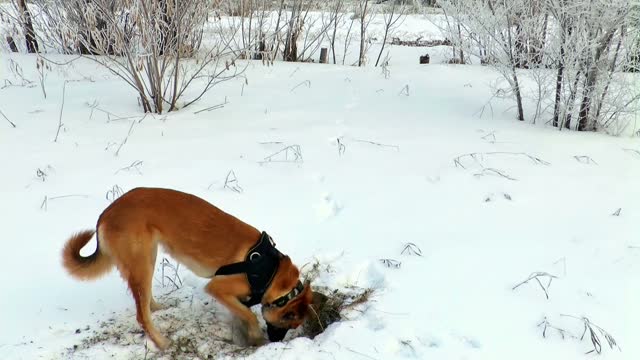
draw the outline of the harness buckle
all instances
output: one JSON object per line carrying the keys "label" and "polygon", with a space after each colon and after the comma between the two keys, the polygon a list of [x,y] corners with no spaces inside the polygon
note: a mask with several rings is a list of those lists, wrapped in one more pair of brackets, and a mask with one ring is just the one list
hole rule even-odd
{"label": "harness buckle", "polygon": [[260,258],[263,256],[258,252],[252,252],[249,256],[249,260],[253,263],[255,263],[260,260]]}

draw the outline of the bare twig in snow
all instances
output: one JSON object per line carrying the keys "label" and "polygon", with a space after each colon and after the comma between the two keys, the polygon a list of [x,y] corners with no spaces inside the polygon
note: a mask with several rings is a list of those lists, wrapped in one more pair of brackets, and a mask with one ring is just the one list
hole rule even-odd
{"label": "bare twig in snow", "polygon": [[61,129],[63,125],[62,121],[62,117],[64,106],[66,89],[66,85],[68,81],[65,80],[63,84],[62,99],[59,116],[59,121],[57,129],[55,139],[54,137],[54,142],[57,142],[60,130]]}
{"label": "bare twig in snow", "polygon": [[110,190],[108,190],[105,196],[106,200],[110,201],[111,202],[115,201],[118,197],[122,196],[124,193],[123,189],[119,186],[118,185],[114,185]]}
{"label": "bare twig in snow", "polygon": [[50,172],[55,170],[54,169],[52,166],[48,165],[43,169],[39,168],[36,170],[36,174],[37,178],[44,182],[49,175]]}
{"label": "bare twig in snow", "polygon": [[489,106],[491,113],[491,117],[493,120],[494,116],[494,111],[492,105],[492,100],[494,99],[495,95],[494,95],[475,113],[473,114],[479,113],[478,116],[478,118],[482,118],[482,117],[487,106]]}
{"label": "bare twig in snow", "polygon": [[620,216],[622,209],[623,208],[618,208],[613,214],[612,212],[612,216]]}
{"label": "bare twig in snow", "polygon": [[545,318],[536,326],[544,328],[542,334],[543,338],[547,338],[547,330],[549,329],[553,329],[557,331],[560,335],[562,339],[565,339],[567,336],[573,338],[577,338],[577,337],[571,334],[564,329],[562,329],[552,325],[548,320],[547,317],[543,317]]}
{"label": "bare twig in snow", "polygon": [[[178,263],[175,265],[170,262],[166,257],[163,257],[161,264],[161,270],[162,278],[161,282],[163,287],[165,286],[165,279],[171,282],[174,287],[174,291],[179,289],[184,285],[178,273],[180,264]],[[170,277],[169,274],[165,274],[165,268],[170,269],[173,273],[173,277]]]}
{"label": "bare twig in snow", "polygon": [[410,243],[406,243],[401,253],[402,254],[413,255],[422,256],[422,252],[421,250],[415,243],[409,242]]}
{"label": "bare twig in snow", "polygon": [[567,266],[566,257],[562,257],[553,263],[553,265],[555,265],[561,263],[563,264],[563,276],[566,276],[567,274]]}
{"label": "bare twig in snow", "polygon": [[207,108],[196,111],[194,114],[198,114],[205,111],[210,111],[219,109],[224,108],[225,105],[228,104],[227,98],[225,95],[225,100],[224,102]]}
{"label": "bare twig in snow", "polygon": [[396,149],[396,151],[398,151],[400,150],[399,146],[395,145],[389,145],[376,142],[367,140],[355,139],[354,140],[354,141],[359,142],[366,143],[382,147],[388,147]]}
{"label": "bare twig in snow", "polygon": [[410,96],[410,91],[409,86],[407,83],[401,90],[398,95]]}
{"label": "bare twig in snow", "polygon": [[311,86],[311,81],[309,80],[305,80],[294,87],[289,91],[292,92],[302,85],[306,85],[307,88],[310,88]]}
{"label": "bare twig in snow", "polygon": [[518,180],[497,169],[493,168],[484,168],[478,173],[474,174],[474,176],[480,177],[478,176],[492,175],[496,175],[507,179],[512,181],[516,181]]}
{"label": "bare twig in snow", "polygon": [[590,157],[585,155],[577,155],[573,157],[579,162],[585,164],[593,164],[591,163],[598,165],[598,163]]}
{"label": "bare twig in snow", "polygon": [[40,209],[41,209],[47,212],[48,208],[49,201],[60,199],[78,197],[84,198],[88,198],[89,196],[88,195],[80,194],[71,194],[67,195],[63,195],[51,197],[45,196],[41,204]]}
{"label": "bare twig in snow", "polygon": [[114,174],[116,174],[121,171],[130,171],[135,170],[138,174],[142,175],[142,173],[140,170],[141,165],[142,167],[143,161],[139,160],[136,160],[130,165],[126,167],[120,169],[115,172]]}
{"label": "bare twig in snow", "polygon": [[282,162],[288,162],[290,163],[303,162],[303,158],[300,145],[290,145],[264,158],[265,159],[259,163]]}
{"label": "bare twig in snow", "polygon": [[578,317],[570,315],[562,314],[559,316],[568,317],[582,321],[584,327],[582,335],[580,337],[581,342],[587,333],[588,332],[592,344],[594,348],[585,354],[589,354],[595,352],[598,354],[602,354],[602,341],[600,337],[604,338],[611,349],[618,348],[619,352],[621,350],[619,346],[613,336],[605,330],[599,326],[590,321],[586,316]]}
{"label": "bare twig in snow", "polygon": [[628,148],[624,148],[623,151],[628,152],[635,155],[639,158],[640,158],[640,150],[632,149]]}
{"label": "bare twig in snow", "polygon": [[393,259],[387,258],[383,258],[385,259],[380,259],[380,262],[385,266],[389,268],[393,268],[398,269],[401,267],[401,262]]}
{"label": "bare twig in snow", "polygon": [[468,158],[472,159],[474,162],[482,166],[482,162],[485,156],[502,155],[522,156],[527,158],[536,164],[546,165],[544,166],[550,165],[550,163],[537,157],[525,153],[509,152],[487,152],[483,153],[470,153],[461,155],[457,157],[453,160],[456,167],[460,167],[464,169],[468,168],[462,163]]}
{"label": "bare twig in snow", "polygon": [[495,131],[493,131],[486,135],[480,138],[492,144],[496,142],[496,140]]}
{"label": "bare twig in snow", "polygon": [[[549,299],[548,291],[552,282],[552,280],[557,278],[557,277],[546,272],[534,272],[526,279],[513,287],[512,290],[515,290],[522,285],[527,283],[532,280],[535,280],[543,291],[547,299]],[[547,282],[545,286],[540,280],[540,278],[546,278]]]}
{"label": "bare twig in snow", "polygon": [[2,111],[1,109],[0,112],[0,116],[1,114],[3,118],[14,128],[16,128],[15,122],[14,124],[10,119],[9,121],[9,119]]}
{"label": "bare twig in snow", "polygon": [[224,185],[224,188],[229,189],[238,193],[242,193],[243,192],[243,188],[239,185],[239,182],[235,173],[233,170],[230,170],[226,177]]}
{"label": "bare twig in snow", "polygon": [[118,156],[120,151],[125,144],[127,143],[128,139],[132,132],[133,128],[136,123],[141,121],[145,118],[147,114],[145,114],[139,121],[133,120],[126,136],[123,140],[114,154],[114,156]]}
{"label": "bare twig in snow", "polygon": [[340,137],[336,139],[338,146],[338,150],[339,156],[340,156],[345,153],[346,149],[346,147],[343,142],[342,144],[341,137]]}

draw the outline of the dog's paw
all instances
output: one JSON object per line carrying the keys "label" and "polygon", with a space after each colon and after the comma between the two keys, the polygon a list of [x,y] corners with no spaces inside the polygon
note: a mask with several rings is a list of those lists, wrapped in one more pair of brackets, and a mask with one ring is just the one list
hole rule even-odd
{"label": "dog's paw", "polygon": [[249,347],[249,342],[247,328],[246,324],[238,318],[234,317],[231,323],[231,327],[232,339],[233,343],[241,347]]}
{"label": "dog's paw", "polygon": [[171,340],[163,336],[156,339],[153,339],[153,341],[156,346],[160,352],[163,352],[170,347],[171,343]]}
{"label": "dog's paw", "polygon": [[154,312],[164,310],[170,307],[169,306],[169,305],[161,303],[159,303],[154,300],[151,301],[150,308],[151,312]]}
{"label": "dog's paw", "polygon": [[266,340],[260,328],[256,328],[258,329],[249,329],[248,336],[248,344],[251,346],[261,346],[265,344],[266,344]]}

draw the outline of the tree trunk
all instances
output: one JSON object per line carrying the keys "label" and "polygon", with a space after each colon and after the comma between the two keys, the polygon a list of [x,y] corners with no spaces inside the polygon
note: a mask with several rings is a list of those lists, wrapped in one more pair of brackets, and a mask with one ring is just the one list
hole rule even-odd
{"label": "tree trunk", "polygon": [[[460,60],[460,64],[465,64],[465,59],[463,49],[461,45],[459,52]],[[461,27],[459,23],[457,26],[458,30],[459,39],[463,39],[462,38],[461,31]],[[459,40],[461,41],[463,40]]]}
{"label": "tree trunk", "polygon": [[167,0],[158,0],[160,4],[161,18],[162,20],[159,25],[160,37],[158,48],[159,55],[172,54],[179,51],[176,47],[176,43],[178,35],[173,19],[174,14],[172,14]]}
{"label": "tree trunk", "polygon": [[362,10],[361,19],[361,26],[360,30],[361,32],[360,47],[359,58],[358,66],[362,66],[364,64],[365,50],[366,31],[366,27],[365,22],[368,9],[368,4],[369,0],[363,0],[364,2],[364,6]]}
{"label": "tree trunk", "polygon": [[18,6],[22,16],[23,28],[26,42],[26,46],[28,53],[35,53],[39,51],[39,48],[32,22],[30,13],[26,4],[26,0],[18,0]]}
{"label": "tree trunk", "polygon": [[380,59],[385,47],[388,36],[390,29],[391,23],[393,19],[394,14],[393,10],[390,15],[390,17],[388,21],[385,25],[385,31],[381,48],[376,61],[375,66],[376,67],[378,66]]}
{"label": "tree trunk", "polygon": [[594,58],[588,69],[587,75],[585,73],[586,79],[579,114],[578,127],[578,131],[590,131],[595,129],[594,121],[590,121],[590,116],[589,118],[592,102],[593,102],[592,98],[594,93],[594,89],[598,76],[599,71],[598,64],[606,49],[608,48],[617,28],[612,28],[602,39],[599,45],[596,49]]}
{"label": "tree trunk", "polygon": [[286,61],[293,62],[297,61],[298,56],[297,53],[297,41],[300,31],[299,26],[302,26],[299,24],[300,18],[299,20],[302,5],[295,2],[292,9],[291,13],[291,17],[287,31],[286,40],[284,49],[283,54],[283,60]]}
{"label": "tree trunk", "polygon": [[518,120],[520,121],[524,121],[524,114],[522,100],[521,92],[517,75],[515,66],[513,69],[512,67],[514,85],[514,89],[516,97],[518,112]]}
{"label": "tree trunk", "polygon": [[6,40],[9,47],[12,52],[18,52],[18,49],[12,36],[6,36]]}
{"label": "tree trunk", "polygon": [[[334,27],[332,36],[331,41],[331,47],[333,62],[333,64],[336,64],[338,62],[336,61],[335,44],[336,36],[338,24],[336,23],[334,23]],[[337,14],[335,18],[334,17],[334,22],[338,21],[337,20]]]}
{"label": "tree trunk", "polygon": [[[564,80],[565,56],[565,40],[564,29],[561,29],[560,55],[557,74],[556,81],[556,86],[555,99],[553,121],[553,126],[558,128],[559,124],[560,106],[561,101],[562,85]],[[569,35],[571,33],[571,29],[570,26],[567,30]]]}
{"label": "tree trunk", "polygon": [[510,62],[512,80],[513,82],[513,89],[515,93],[516,97],[518,112],[518,121],[524,121],[524,113],[523,109],[521,92],[517,75],[517,62],[515,58],[514,58],[512,45],[513,43],[513,38],[511,32],[511,24],[507,17],[508,28],[507,31]]}
{"label": "tree trunk", "polygon": [[600,118],[602,107],[613,77],[616,67],[616,63],[618,60],[619,55],[624,36],[625,31],[623,26],[620,31],[621,33],[620,37],[618,40],[615,51],[614,56],[610,64],[609,71],[610,72],[609,77],[607,83],[602,92],[599,100],[597,104],[597,108],[595,118],[594,118],[596,122]]}
{"label": "tree trunk", "polygon": [[581,77],[581,73],[582,72],[578,71],[575,76],[576,76],[570,93],[569,98],[565,112],[565,116],[563,116],[563,121],[560,129],[563,127],[567,129],[571,129],[572,114],[574,105],[578,90],[577,87]]}
{"label": "tree trunk", "polygon": [[523,31],[520,23],[521,19],[519,14],[517,16],[515,27],[515,62],[517,68],[527,68],[527,65],[525,49],[525,43]]}

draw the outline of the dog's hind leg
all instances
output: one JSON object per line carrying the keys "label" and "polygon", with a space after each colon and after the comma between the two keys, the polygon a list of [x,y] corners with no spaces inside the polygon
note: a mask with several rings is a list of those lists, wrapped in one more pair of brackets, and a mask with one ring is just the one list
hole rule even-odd
{"label": "dog's hind leg", "polygon": [[[164,350],[169,346],[170,341],[157,330],[152,320],[151,313],[151,305],[153,301],[151,289],[152,288],[153,268],[150,260],[154,257],[152,253],[146,266],[138,265],[135,272],[129,272],[128,283],[133,295],[136,304],[137,320],[147,335],[155,344],[159,349]],[[141,265],[145,261],[140,261]]]}

